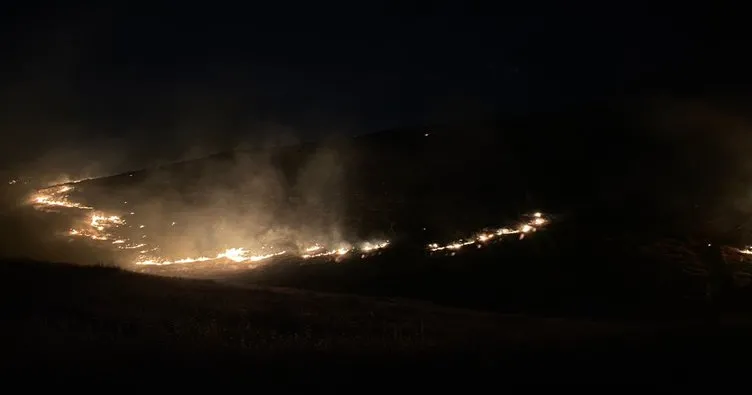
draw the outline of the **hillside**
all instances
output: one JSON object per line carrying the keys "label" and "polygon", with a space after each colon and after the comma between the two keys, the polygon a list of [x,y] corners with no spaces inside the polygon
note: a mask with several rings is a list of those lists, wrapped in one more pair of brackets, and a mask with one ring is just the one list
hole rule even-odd
{"label": "hillside", "polygon": [[[390,247],[371,255],[306,260],[283,256],[257,268],[251,261],[231,262],[226,259],[139,267],[160,277],[100,267],[76,267],[24,261],[6,261],[0,265],[4,308],[4,363],[11,368],[103,377],[129,372],[165,378],[168,372],[185,377],[273,377],[283,371],[313,380],[336,370],[338,377],[409,377],[436,383],[436,369],[466,369],[477,375],[539,371],[563,373],[562,367],[606,374],[623,374],[614,364],[638,357],[642,370],[664,376],[667,370],[702,371],[725,368],[749,351],[750,257],[741,250],[748,207],[743,203],[745,174],[743,141],[692,132],[695,125],[727,125],[711,114],[689,124],[668,121],[668,133],[643,103],[619,103],[531,116],[413,128],[263,151],[226,153],[209,158],[70,184],[64,198],[77,207],[9,207],[2,212],[2,252],[7,256],[35,256],[43,260],[83,263],[126,261],[116,242],[172,257],[209,255],[233,246],[300,248],[313,241],[389,239]],[[540,210],[549,222],[539,233],[445,254],[427,252],[428,242],[453,240],[484,228],[519,224],[521,215]],[[710,240],[721,240],[733,290],[721,303],[707,296],[715,274],[702,254]],[[72,228],[90,230],[92,239],[64,235]],[[398,297],[431,301],[451,308],[391,298]],[[217,282],[170,278],[176,276],[214,278]],[[9,191],[10,201],[27,195]]]}
{"label": "hillside", "polygon": [[618,221],[635,220],[634,212],[640,212],[645,222],[674,220],[687,214],[713,215],[692,209],[692,204],[714,209],[728,200],[743,165],[729,145],[747,144],[736,136],[730,124],[740,113],[724,112],[726,108],[635,97],[628,99],[513,117],[508,116],[401,129],[262,150],[228,152],[194,160],[77,183],[82,199],[104,209],[122,210],[122,202],[159,200],[165,205],[176,205],[183,211],[202,208],[224,200],[222,209],[238,211],[241,204],[261,205],[283,223],[299,221],[299,217],[325,217],[353,234],[387,230],[412,236],[417,228],[429,227],[439,235],[463,227],[475,228],[486,225],[491,218],[515,217],[531,209],[587,215],[598,210]]}
{"label": "hillside", "polygon": [[[734,134],[732,115],[702,107],[636,100],[566,109],[559,112],[417,127],[266,150],[226,153],[203,159],[70,184],[69,200],[120,221],[109,228],[92,224],[89,210],[56,208],[53,213],[37,212],[26,206],[4,217],[3,251],[21,255],[30,250],[37,259],[84,263],[111,262],[132,266],[135,261],[158,263],[167,258],[187,262],[175,265],[146,265],[135,269],[166,275],[219,278],[238,284],[278,285],[330,291],[413,297],[462,306],[566,315],[660,315],[670,311],[685,314],[702,307],[709,278],[707,264],[697,257],[711,239],[725,245],[735,283],[741,288],[749,285],[750,259],[739,251],[746,243],[744,225],[752,209],[745,202],[745,141]],[[525,240],[505,242],[488,249],[447,254],[427,254],[426,244],[471,236],[483,229],[518,225],[522,214],[542,210],[551,224]],[[388,252],[362,259],[355,252],[343,263],[326,257],[315,262],[274,254],[281,251],[301,251],[320,244],[335,252],[342,241],[356,243],[389,240]],[[241,246],[275,264],[256,270],[253,262],[230,262],[217,253]],[[77,233],[66,238],[63,233],[75,228]]]}
{"label": "hillside", "polygon": [[[274,216],[275,225],[302,228],[301,219],[316,228],[336,226],[341,232],[360,235],[389,232],[391,237],[425,237],[424,227],[437,238],[462,229],[476,229],[532,210],[607,215],[612,218],[601,226],[636,219],[633,213],[640,212],[645,222],[656,219],[664,222],[686,216],[693,204],[718,205],[719,196],[708,192],[724,187],[718,176],[728,172],[731,162],[721,167],[720,152],[698,138],[686,136],[684,124],[664,126],[660,118],[673,111],[638,99],[538,114],[403,129],[264,150],[230,152],[196,160],[77,183],[78,200],[106,211],[124,211],[123,202],[136,202],[160,217],[212,208],[212,214],[253,217],[259,210]],[[702,169],[692,163],[691,156],[704,155]],[[659,129],[676,128],[670,133]]]}

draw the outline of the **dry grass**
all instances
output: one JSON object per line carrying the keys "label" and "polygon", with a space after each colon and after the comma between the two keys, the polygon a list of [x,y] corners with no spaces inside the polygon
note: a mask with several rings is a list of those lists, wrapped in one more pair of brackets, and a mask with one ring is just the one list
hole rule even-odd
{"label": "dry grass", "polygon": [[281,371],[314,378],[329,372],[425,377],[419,372],[433,372],[430,380],[439,380],[438,372],[456,371],[458,375],[545,369],[566,370],[586,363],[604,369],[603,358],[626,358],[651,349],[651,366],[664,370],[664,359],[679,356],[697,367],[696,361],[721,352],[749,350],[745,334],[750,325],[739,319],[720,336],[693,325],[677,323],[668,326],[611,324],[572,319],[551,319],[470,311],[405,300],[339,295],[288,289],[253,287],[230,287],[206,281],[154,277],[105,267],[83,267],[27,262],[5,262],[0,265],[4,319],[2,330],[3,364],[9,368],[62,374],[67,377],[133,373],[171,377],[168,373],[197,374],[204,378],[214,377],[247,378],[249,369],[257,375],[276,377]]}

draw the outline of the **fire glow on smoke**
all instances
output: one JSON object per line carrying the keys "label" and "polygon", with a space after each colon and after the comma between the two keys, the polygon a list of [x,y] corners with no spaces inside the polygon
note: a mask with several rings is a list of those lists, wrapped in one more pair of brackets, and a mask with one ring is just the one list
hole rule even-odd
{"label": "fire glow on smoke", "polygon": [[[229,248],[212,255],[191,257],[171,258],[158,255],[159,246],[149,245],[147,234],[143,233],[140,240],[130,240],[121,229],[127,226],[133,227],[122,216],[104,213],[94,208],[72,200],[69,195],[75,190],[70,184],[48,188],[38,191],[29,199],[29,203],[39,210],[46,211],[57,211],[61,209],[71,209],[85,211],[89,214],[80,226],[68,230],[67,235],[72,237],[89,239],[99,243],[109,243],[116,250],[138,250],[138,256],[132,264],[143,266],[159,266],[213,261],[222,262],[248,263],[250,267],[254,267],[264,261],[281,256],[290,256],[303,259],[326,258],[337,259],[351,255],[357,255],[362,258],[389,247],[391,243],[387,240],[374,240],[351,243],[345,242],[329,246],[323,245],[312,241],[298,244],[303,246],[296,251],[277,249],[272,246],[262,246],[261,251],[251,250],[241,246]],[[444,244],[432,243],[426,246],[428,251],[433,252],[448,251],[452,253],[466,246],[475,245],[480,248],[491,242],[510,235],[517,235],[521,239],[547,225],[549,221],[539,212],[534,214],[524,221],[514,226],[478,232],[471,237],[457,240]],[[145,225],[138,225],[139,231],[144,231]],[[170,226],[176,226],[173,221]],[[131,211],[129,215],[136,214]]]}

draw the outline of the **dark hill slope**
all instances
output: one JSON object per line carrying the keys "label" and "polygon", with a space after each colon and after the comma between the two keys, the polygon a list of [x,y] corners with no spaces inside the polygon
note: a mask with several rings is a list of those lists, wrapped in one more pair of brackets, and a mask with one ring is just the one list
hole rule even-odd
{"label": "dark hill slope", "polygon": [[536,208],[555,211],[585,210],[650,203],[644,195],[664,193],[655,187],[666,184],[660,178],[673,171],[675,150],[670,141],[652,135],[641,105],[619,103],[513,119],[493,120],[380,132],[354,138],[284,147],[268,151],[223,153],[207,158],[83,182],[77,187],[86,200],[96,200],[96,207],[118,207],[122,200],[177,199],[182,203],[200,206],[215,203],[217,190],[237,200],[262,199],[281,213],[302,204],[312,196],[328,203],[317,208],[324,211],[336,209],[347,225],[360,231],[378,228],[401,229],[406,232],[429,225],[433,228],[473,227],[499,223],[503,219]]}
{"label": "dark hill slope", "polygon": [[[617,100],[516,117],[505,116],[384,131],[352,138],[340,138],[276,148],[222,153],[209,157],[77,183],[73,198],[108,212],[127,214],[136,211],[140,224],[151,219],[161,223],[148,223],[149,229],[177,222],[210,225],[218,218],[233,222],[261,223],[259,232],[275,227],[296,229],[309,225],[317,230],[335,227],[348,237],[406,239],[424,243],[460,236],[481,227],[504,225],[535,209],[558,215],[557,219],[575,223],[583,243],[595,233],[604,234],[625,231],[702,238],[711,233],[733,245],[742,244],[739,230],[752,212],[747,186],[752,184],[745,147],[751,147],[735,120],[746,118],[739,108],[654,99],[648,100],[635,96],[629,100]],[[255,237],[255,229],[243,237]]]}

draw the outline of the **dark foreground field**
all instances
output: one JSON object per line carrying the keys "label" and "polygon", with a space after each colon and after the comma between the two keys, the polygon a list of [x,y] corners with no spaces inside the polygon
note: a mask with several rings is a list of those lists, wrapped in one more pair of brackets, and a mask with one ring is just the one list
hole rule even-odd
{"label": "dark foreground field", "polygon": [[597,322],[580,319],[556,319],[517,315],[504,315],[445,308],[417,302],[268,288],[233,288],[207,281],[160,278],[100,267],[85,268],[43,263],[6,261],[0,264],[0,276],[3,308],[2,341],[3,372],[18,379],[33,374],[43,380],[110,379],[131,383],[162,379],[179,386],[207,380],[242,381],[253,384],[274,380],[277,387],[323,385],[329,388],[371,388],[384,384],[397,388],[409,381],[424,388],[450,381],[465,382],[465,388],[484,383],[499,384],[522,380],[531,384],[560,383],[559,379],[586,384],[616,376],[638,379],[687,379],[687,374],[722,377],[747,368],[752,344],[752,321],[738,315],[727,315],[714,325],[692,320],[657,323],[639,322]]}

